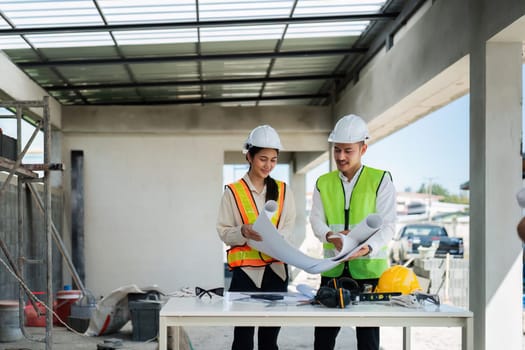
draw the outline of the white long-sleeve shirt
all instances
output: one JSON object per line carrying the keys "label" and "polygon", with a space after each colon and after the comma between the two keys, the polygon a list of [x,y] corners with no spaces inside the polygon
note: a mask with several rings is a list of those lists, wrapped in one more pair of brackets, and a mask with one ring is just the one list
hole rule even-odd
{"label": "white long-sleeve shirt", "polygon": [[[226,188],[223,194],[220,205],[219,210],[216,227],[220,238],[226,245],[233,246],[244,245],[248,240],[241,234],[241,228],[243,224],[242,219],[232,192]],[[293,194],[289,186],[287,184],[283,208],[277,230],[286,241],[290,242],[296,217],[295,204]],[[263,213],[266,195],[266,184],[261,192],[258,192],[246,173],[243,178],[246,182],[252,194],[259,213]],[[242,267],[243,271],[249,276],[258,288],[261,286],[264,272],[264,267]],[[286,276],[285,264],[270,264],[273,271],[284,280]]]}
{"label": "white long-sleeve shirt", "polygon": [[[380,248],[388,244],[394,235],[396,218],[396,191],[390,176],[384,176],[378,190],[376,202],[377,213],[383,218],[383,225],[379,233],[374,235],[368,242],[372,249],[372,256],[380,250]],[[318,189],[315,187],[313,193],[312,202],[313,200],[310,216],[310,222],[313,232],[321,242],[326,243],[326,234],[331,230],[327,223],[323,205]],[[350,204],[352,191],[359,176],[364,166],[361,166],[352,179],[348,179],[339,171],[339,176],[342,181],[345,194],[345,209],[350,209]]]}

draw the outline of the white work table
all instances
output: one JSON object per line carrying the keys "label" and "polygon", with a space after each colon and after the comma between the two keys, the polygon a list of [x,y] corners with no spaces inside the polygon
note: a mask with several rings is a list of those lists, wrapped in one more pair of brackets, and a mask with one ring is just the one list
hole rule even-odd
{"label": "white work table", "polygon": [[329,308],[318,305],[298,306],[294,303],[279,302],[271,304],[265,302],[244,300],[232,301],[226,296],[223,298],[214,296],[211,300],[204,295],[203,299],[192,297],[173,297],[160,309],[159,330],[159,350],[167,350],[167,333],[168,327],[177,327],[173,333],[175,350],[179,350],[180,327],[191,326],[323,326],[371,326],[404,327],[404,349],[410,350],[410,327],[462,327],[462,350],[473,350],[473,316],[472,312],[452,306],[427,304],[421,308],[408,308],[391,305],[387,302],[362,302],[357,305],[349,305],[345,309]]}

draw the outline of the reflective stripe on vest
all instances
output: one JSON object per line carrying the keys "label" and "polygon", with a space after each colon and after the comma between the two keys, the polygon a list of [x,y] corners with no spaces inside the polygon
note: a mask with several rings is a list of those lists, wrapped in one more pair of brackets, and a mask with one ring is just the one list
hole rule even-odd
{"label": "reflective stripe on vest", "polygon": [[[227,250],[227,259],[229,268],[240,267],[258,267],[267,265],[271,263],[283,263],[245,244],[241,246],[235,246]],[[257,218],[259,214],[255,201],[247,184],[242,178],[240,181],[227,185],[232,192],[243,223],[244,224],[253,224]],[[278,187],[278,208],[275,214],[271,217],[271,222],[277,227],[280,219],[284,204],[285,192],[285,183],[280,181],[275,180]]]}
{"label": "reflective stripe on vest", "polygon": [[[333,232],[338,232],[345,229],[345,223],[350,229],[359,223],[370,214],[376,212],[376,206],[377,192],[383,178],[389,172],[364,166],[352,191],[349,212],[345,211],[345,195],[342,181],[337,170],[321,176],[317,182],[317,188],[319,191],[327,223]],[[348,262],[349,271],[354,279],[361,279],[378,278],[388,266],[387,251],[387,247],[385,244],[373,257],[367,256],[359,257]],[[323,276],[332,277],[338,277],[343,273],[344,262],[335,267],[322,273]],[[323,243],[325,259],[334,256],[335,247],[332,243]]]}

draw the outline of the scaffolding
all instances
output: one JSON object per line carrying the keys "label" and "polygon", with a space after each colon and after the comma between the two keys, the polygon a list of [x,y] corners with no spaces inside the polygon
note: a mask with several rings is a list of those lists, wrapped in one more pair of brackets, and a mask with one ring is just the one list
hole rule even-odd
{"label": "scaffolding", "polygon": [[[32,339],[25,329],[24,322],[24,297],[26,293],[38,315],[38,309],[35,302],[34,295],[24,287],[24,263],[45,263],[46,271],[46,281],[47,305],[53,305],[52,232],[53,225],[51,216],[52,200],[50,184],[50,171],[57,166],[50,166],[51,129],[49,107],[49,97],[45,96],[42,101],[0,101],[0,107],[16,111],[17,133],[17,156],[15,161],[0,156],[0,170],[9,173],[0,190],[0,201],[13,177],[17,175],[17,225],[18,229],[17,240],[17,260],[12,258],[4,242],[0,239],[1,247],[7,257],[12,269],[18,277],[19,286],[19,311],[20,327],[24,336],[31,340],[45,342],[45,350],[51,350],[53,342],[53,312],[46,312],[46,330],[44,339]],[[45,261],[29,259],[24,256],[23,243],[23,227],[24,223],[23,206],[23,192],[26,185],[31,191],[33,196],[39,196],[34,194],[33,182],[41,182],[43,186],[44,198],[40,203],[44,218],[45,246]],[[43,130],[43,163],[38,168],[43,171],[43,176],[39,177],[39,174],[22,164],[22,160],[40,130]],[[22,125],[23,111],[30,108],[42,108],[42,116],[26,145],[22,149]]]}

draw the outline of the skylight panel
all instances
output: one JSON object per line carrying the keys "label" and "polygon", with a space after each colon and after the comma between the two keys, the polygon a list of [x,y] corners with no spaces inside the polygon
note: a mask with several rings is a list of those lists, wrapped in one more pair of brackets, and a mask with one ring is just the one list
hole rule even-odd
{"label": "skylight panel", "polygon": [[338,15],[343,15],[365,13],[375,13],[380,11],[385,2],[384,0],[359,0],[351,2],[347,0],[300,0],[294,12],[294,17],[315,16]]}
{"label": "skylight panel", "polygon": [[367,21],[360,21],[356,22],[333,22],[318,24],[294,24],[289,26],[285,37],[286,39],[293,38],[331,37],[350,36],[359,36],[366,28],[369,22]]}
{"label": "skylight panel", "polygon": [[259,40],[270,39],[280,39],[285,25],[268,25],[266,26],[240,26],[228,27],[206,28],[201,28],[200,33],[202,42],[225,41]]}
{"label": "skylight panel", "polygon": [[113,40],[108,32],[90,32],[86,33],[72,33],[50,34],[41,34],[27,35],[26,37],[36,48],[71,47],[80,47],[103,46],[113,46],[114,44]]}
{"label": "skylight panel", "polygon": [[13,49],[21,49],[30,48],[30,47],[27,43],[22,37],[17,35],[18,36],[0,36],[0,50]]}
{"label": "skylight panel", "polygon": [[245,1],[233,0],[199,0],[199,17],[201,21],[212,20],[223,20],[259,18],[284,17],[288,17],[290,14],[292,9],[293,1],[289,0],[278,1],[274,0]]}
{"label": "skylight panel", "polygon": [[152,0],[148,1],[138,0],[99,0],[98,2],[106,19],[109,24],[124,23],[140,23],[163,22],[181,22],[196,21],[196,9],[195,0],[179,0],[175,2],[171,0]]}
{"label": "skylight panel", "polygon": [[121,45],[137,45],[160,44],[196,42],[197,40],[197,29],[174,29],[172,30],[163,30],[141,31],[116,31],[113,33],[118,44]]}
{"label": "skylight panel", "polygon": [[1,16],[0,19],[0,29],[10,29],[11,27]]}
{"label": "skylight panel", "polygon": [[92,1],[88,0],[54,1],[44,1],[31,0],[27,1],[14,1],[2,3],[2,11],[16,27],[22,28],[25,27],[38,27],[51,26],[56,27],[78,25],[97,25],[104,24],[98,12]]}

